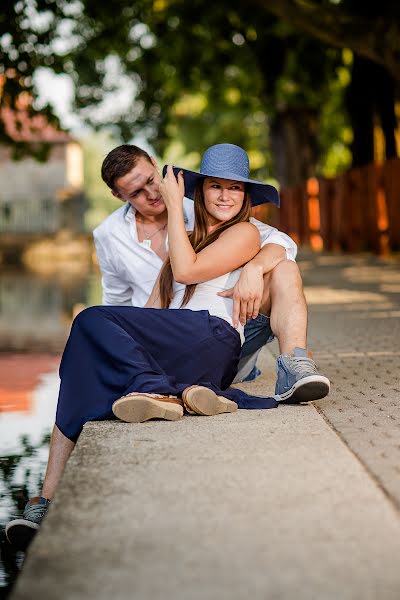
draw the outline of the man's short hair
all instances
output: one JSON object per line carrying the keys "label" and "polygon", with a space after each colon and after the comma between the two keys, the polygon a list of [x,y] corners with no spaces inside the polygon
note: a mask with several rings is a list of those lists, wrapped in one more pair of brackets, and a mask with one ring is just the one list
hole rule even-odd
{"label": "man's short hair", "polygon": [[109,188],[113,190],[115,189],[115,181],[126,174],[135,167],[138,159],[143,158],[151,162],[151,158],[146,151],[134,145],[125,144],[115,148],[107,155],[102,164],[101,174],[102,178]]}

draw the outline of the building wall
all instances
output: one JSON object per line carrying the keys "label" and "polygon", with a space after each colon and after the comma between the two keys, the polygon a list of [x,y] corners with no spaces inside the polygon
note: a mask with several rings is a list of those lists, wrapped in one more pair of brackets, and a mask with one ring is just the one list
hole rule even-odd
{"label": "building wall", "polygon": [[80,205],[83,201],[82,188],[83,175],[82,154],[79,144],[74,142],[54,144],[47,161],[41,163],[32,158],[26,158],[20,161],[12,161],[10,151],[6,148],[0,146],[0,232],[15,233],[53,233],[60,229],[64,224],[66,220],[64,213],[71,214],[71,208],[68,204],[73,203],[72,217],[67,218],[68,226],[73,230],[81,231],[83,227],[83,210],[79,210]]}
{"label": "building wall", "polygon": [[84,184],[83,154],[81,146],[75,142],[71,142],[66,145],[65,155],[66,163],[66,184],[76,189],[82,189]]}
{"label": "building wall", "polygon": [[17,201],[28,196],[31,199],[40,199],[46,197],[55,197],[57,189],[63,187],[67,184],[66,177],[66,144],[57,144],[52,147],[47,162],[40,162],[32,158],[25,158],[19,161],[15,161],[11,160],[10,151],[4,147],[0,148],[0,198],[11,201]]}

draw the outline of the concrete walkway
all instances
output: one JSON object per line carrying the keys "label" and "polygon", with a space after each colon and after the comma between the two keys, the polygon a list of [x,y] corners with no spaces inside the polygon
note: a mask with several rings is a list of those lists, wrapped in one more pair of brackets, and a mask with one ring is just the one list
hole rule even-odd
{"label": "concrete walkway", "polygon": [[[116,422],[87,424],[72,457],[43,528],[32,545],[26,564],[12,596],[13,600],[152,599],[179,600],[211,599],[354,600],[397,600],[400,596],[400,474],[398,466],[400,422],[399,349],[399,327],[400,267],[366,257],[307,257],[302,262],[311,315],[310,338],[318,364],[334,381],[330,397],[313,405],[284,406],[268,411],[247,411],[210,418],[186,417],[178,423],[156,422],[135,425]],[[254,392],[272,392],[275,363],[270,349],[262,355],[263,378],[249,385]]]}

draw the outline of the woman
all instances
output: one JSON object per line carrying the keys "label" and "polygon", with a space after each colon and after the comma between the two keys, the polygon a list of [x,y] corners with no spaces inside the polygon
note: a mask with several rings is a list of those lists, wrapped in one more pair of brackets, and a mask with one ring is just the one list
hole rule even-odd
{"label": "woman", "polygon": [[[60,370],[61,384],[56,420],[56,425],[65,436],[75,443],[85,422],[91,420],[112,418],[113,414],[124,421],[139,422],[154,418],[173,420],[183,417],[184,405],[195,413],[211,415],[236,410],[231,401],[237,401],[240,407],[270,408],[277,405],[273,399],[255,399],[238,390],[226,390],[235,376],[243,335],[242,327],[233,329],[231,300],[217,296],[218,292],[233,286],[240,275],[239,268],[256,255],[260,247],[260,237],[257,228],[249,222],[251,203],[277,197],[276,188],[248,180],[248,159],[244,149],[228,144],[219,144],[208,149],[203,158],[200,174],[175,168],[178,180],[169,166],[160,190],[168,211],[169,257],[161,272],[145,309],[130,307],[91,307],[76,317],[64,354]],[[183,211],[184,177],[187,183],[187,193],[195,199],[195,226],[189,240],[185,228]]]}
{"label": "woman", "polygon": [[[278,406],[274,399],[249,396],[239,390],[226,390],[234,378],[244,336],[242,325],[236,331],[232,324],[232,299],[217,296],[218,292],[232,287],[238,279],[241,267],[256,255],[260,247],[260,236],[256,227],[249,222],[251,205],[271,201],[278,204],[278,194],[275,188],[249,179],[248,156],[242,148],[228,144],[210,147],[204,155],[200,173],[182,170],[169,167],[160,188],[168,213],[169,255],[145,308],[100,306],[86,309],[75,319],[60,367],[61,384],[56,419],[58,434],[64,441],[64,451],[55,454],[50,447],[49,463],[41,497],[31,500],[26,507],[23,519],[9,523],[6,529],[8,540],[15,541],[23,528],[37,529],[71,452],[85,422],[116,417],[128,422],[139,422],[154,418],[173,420],[181,418],[185,407],[191,413],[213,415],[242,408],[270,408]],[[189,239],[185,229],[183,208],[184,186],[187,194],[195,203],[195,227]]]}
{"label": "woman", "polygon": [[[223,397],[239,400],[241,407],[249,406],[250,398],[238,391],[222,392],[232,381],[235,375],[240,348],[239,339],[243,342],[243,327],[239,325],[239,336],[232,328],[232,300],[219,297],[217,293],[234,286],[240,274],[239,267],[250,260],[259,251],[260,237],[257,229],[249,223],[251,204],[250,193],[246,192],[245,182],[218,177],[205,177],[203,173],[221,175],[228,174],[248,180],[248,173],[232,172],[231,161],[248,166],[247,154],[236,146],[221,144],[207,150],[202,161],[201,174],[175,168],[178,180],[169,166],[160,189],[168,211],[169,258],[161,272],[146,307],[175,309],[182,308],[197,312],[190,316],[191,328],[202,328],[199,311],[208,311],[205,317],[210,324],[220,332],[218,338],[208,343],[205,348],[205,355],[201,354],[201,349],[194,347],[193,331],[187,333],[189,345],[186,349],[185,372],[177,374],[179,381],[201,383],[207,388],[192,386],[185,391],[178,387],[172,390],[174,398],[168,398],[165,405],[162,398],[152,398],[133,392],[116,402],[113,407],[114,414],[123,420],[138,421],[153,417],[172,419],[180,418],[183,413],[175,396],[181,394],[186,410],[209,415],[236,410],[236,405]],[[195,213],[195,224],[193,232],[188,239],[183,217],[184,177],[188,196],[194,199]],[[276,201],[277,192],[272,186],[256,183],[257,189],[253,193],[256,204],[270,196]],[[206,371],[206,365],[210,366],[211,372],[200,378],[198,367]],[[192,362],[191,355],[196,363],[189,369],[188,360]],[[170,320],[172,314],[168,313],[161,318]],[[219,358],[218,370],[215,361],[216,352]],[[268,405],[276,405],[269,399]]]}

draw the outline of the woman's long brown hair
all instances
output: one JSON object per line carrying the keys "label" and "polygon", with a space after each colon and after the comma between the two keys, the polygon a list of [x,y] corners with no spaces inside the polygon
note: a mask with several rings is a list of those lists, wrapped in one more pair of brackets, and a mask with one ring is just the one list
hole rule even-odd
{"label": "woman's long brown hair", "polygon": [[[248,221],[251,215],[251,202],[249,194],[245,193],[243,204],[238,214],[228,221],[224,222],[215,229],[212,233],[208,234],[207,229],[207,212],[204,200],[203,187],[204,179],[197,186],[194,195],[194,226],[193,231],[189,235],[189,240],[196,254],[215,241],[223,231],[239,222]],[[173,296],[173,276],[171,264],[168,257],[162,268],[159,281],[160,291],[161,308],[168,308]],[[193,296],[197,284],[191,284],[186,286],[184,295],[181,306],[185,306]]]}

